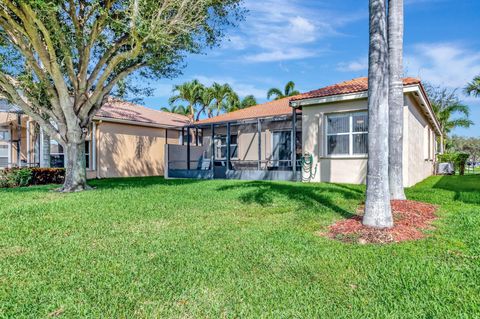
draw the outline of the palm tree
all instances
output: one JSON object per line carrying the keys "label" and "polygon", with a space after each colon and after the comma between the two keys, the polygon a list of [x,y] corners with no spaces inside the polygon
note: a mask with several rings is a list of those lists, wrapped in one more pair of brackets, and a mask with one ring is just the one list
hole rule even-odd
{"label": "palm tree", "polygon": [[241,102],[241,107],[242,109],[257,105],[258,104],[256,98],[252,95],[248,95],[244,97]]}
{"label": "palm tree", "polygon": [[476,97],[480,97],[480,75],[479,75],[475,77],[472,82],[469,83],[465,89],[465,93],[468,95],[474,96]]}
{"label": "palm tree", "polygon": [[238,94],[232,91],[230,95],[227,97],[224,108],[227,112],[231,112],[257,105],[257,103],[256,98],[252,95],[245,96],[241,101],[238,95]]}
{"label": "palm tree", "polygon": [[197,115],[197,122],[200,118],[201,114],[207,112],[207,114],[210,118],[210,115],[211,109],[215,100],[215,94],[214,90],[210,87],[203,90],[199,103],[201,107]]}
{"label": "palm tree", "polygon": [[169,99],[169,103],[172,105],[178,101],[184,101],[188,103],[187,108],[189,112],[188,115],[193,123],[197,111],[197,107],[201,100],[203,92],[205,89],[204,85],[197,80],[191,80],[193,81],[182,83],[184,84],[175,85],[173,91],[178,93]]}
{"label": "palm tree", "polygon": [[227,97],[226,99],[223,103],[223,108],[227,113],[230,112],[236,111],[243,108],[242,107],[241,100],[236,92],[232,91]]}
{"label": "palm tree", "polygon": [[272,88],[268,91],[267,95],[267,99],[269,99],[273,96],[275,96],[274,100],[278,100],[287,97],[294,96],[300,94],[300,92],[296,90],[295,89],[295,84],[293,81],[289,81],[286,85],[284,90],[283,93],[280,89],[276,88]]}
{"label": "palm tree", "polygon": [[403,47],[404,25],[404,4],[403,0],[389,0],[388,5],[388,29],[389,63],[389,164],[389,183],[391,199],[400,200],[406,200],[403,184],[403,121],[404,117],[403,110],[404,101],[403,92],[403,82],[402,78],[403,70]]}
{"label": "palm tree", "polygon": [[393,220],[390,199],[388,176],[388,150],[388,142],[389,130],[388,126],[389,116],[388,98],[389,92],[387,27],[386,8],[386,0],[369,0],[369,7],[370,32],[369,39],[369,67],[368,76],[369,80],[368,105],[369,136],[368,141],[367,188],[365,207],[365,213],[363,219],[363,224],[370,227],[381,228],[389,228],[393,226]]}
{"label": "palm tree", "polygon": [[212,86],[210,87],[213,97],[214,102],[208,110],[208,116],[210,117],[214,116],[215,111],[217,116],[220,112],[225,110],[224,105],[225,107],[225,102],[229,96],[233,93],[233,90],[230,85],[226,84],[221,85],[221,84],[214,82]]}
{"label": "palm tree", "polygon": [[428,84],[424,85],[432,105],[432,107],[439,122],[443,134],[446,138],[452,131],[452,130],[458,127],[462,127],[467,128],[474,124],[469,118],[470,112],[469,107],[461,102],[457,94],[457,91],[439,87],[435,87]]}
{"label": "palm tree", "polygon": [[175,105],[170,108],[166,107],[162,107],[160,111],[174,113],[188,116],[190,113],[189,108],[182,105]]}

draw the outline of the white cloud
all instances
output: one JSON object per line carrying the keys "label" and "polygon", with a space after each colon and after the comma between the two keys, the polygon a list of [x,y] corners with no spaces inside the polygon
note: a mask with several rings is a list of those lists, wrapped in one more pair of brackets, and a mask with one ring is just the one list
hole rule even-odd
{"label": "white cloud", "polygon": [[422,43],[414,46],[413,51],[405,56],[405,68],[408,75],[420,77],[424,81],[437,85],[453,88],[463,88],[476,75],[480,74],[480,51],[473,51],[460,44],[452,43]]}
{"label": "white cloud", "polygon": [[368,58],[364,57],[366,58],[362,58],[347,62],[342,62],[337,65],[337,70],[343,72],[355,72],[364,71],[368,70]]}
{"label": "white cloud", "polygon": [[241,50],[245,49],[247,46],[247,44],[244,38],[240,36],[236,35],[230,35],[222,44],[222,48],[224,49]]}
{"label": "white cloud", "polygon": [[300,48],[293,48],[289,49],[281,50],[276,50],[249,55],[245,57],[245,60],[249,62],[270,62],[290,60],[308,58],[316,55],[317,53],[312,50]]}
{"label": "white cloud", "polygon": [[[326,37],[339,35],[338,28],[352,21],[361,18],[357,15],[351,15],[335,12],[328,12],[317,7],[319,3],[311,2],[302,2],[295,0],[245,0],[245,6],[248,12],[245,22],[241,23],[237,32],[231,37],[231,41],[242,43],[237,47],[243,50],[248,49],[248,53],[240,57],[245,62],[274,62],[303,59],[321,54],[322,50],[311,48],[318,45],[318,41]],[[228,43],[224,48],[233,49]]]}
{"label": "white cloud", "polygon": [[172,93],[173,85],[169,84],[166,84],[158,83],[153,86],[153,95],[156,97],[168,97],[172,95]]}
{"label": "white cloud", "polygon": [[231,77],[210,77],[201,75],[197,75],[192,77],[192,79],[197,79],[205,85],[209,86],[216,82],[222,84],[226,83],[230,85],[240,97],[244,97],[248,95],[253,95],[258,98],[262,99],[266,97],[267,89],[262,89],[252,84],[248,83],[239,82]]}

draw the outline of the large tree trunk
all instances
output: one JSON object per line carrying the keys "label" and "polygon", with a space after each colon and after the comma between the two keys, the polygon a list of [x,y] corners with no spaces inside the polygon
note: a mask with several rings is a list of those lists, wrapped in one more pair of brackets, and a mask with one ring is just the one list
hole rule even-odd
{"label": "large tree trunk", "polygon": [[378,228],[388,228],[393,226],[393,221],[391,209],[388,176],[388,122],[389,118],[388,111],[388,48],[387,39],[386,0],[370,0],[370,34],[369,57],[369,96],[368,101],[369,121],[368,156],[367,181],[367,194],[365,206],[365,213],[363,219],[363,224],[367,226]]}
{"label": "large tree trunk", "polygon": [[390,112],[389,121],[389,178],[391,199],[400,200],[406,199],[403,184],[403,129],[404,113],[403,79],[403,45],[404,23],[404,17],[403,0],[389,0],[388,13],[388,30],[390,83],[389,84],[389,108]]}
{"label": "large tree trunk", "polygon": [[73,192],[82,191],[89,188],[86,181],[85,150],[85,138],[84,134],[79,134],[80,137],[71,139],[67,142],[65,146],[66,158],[66,169],[65,180],[63,185],[60,191],[65,192]]}

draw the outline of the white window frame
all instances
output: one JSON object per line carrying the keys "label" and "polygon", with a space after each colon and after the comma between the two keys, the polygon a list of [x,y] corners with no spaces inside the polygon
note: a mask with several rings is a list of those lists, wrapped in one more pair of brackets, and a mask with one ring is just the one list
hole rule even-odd
{"label": "white window frame", "polygon": [[52,142],[56,143],[63,148],[63,153],[55,153],[51,151],[50,151],[49,156],[49,160],[50,160],[49,166],[51,166],[51,157],[54,156],[58,156],[63,155],[64,163],[64,168],[66,165],[66,161],[65,148],[60,143],[53,139],[51,139],[50,142],[50,150],[52,149],[51,148]]}
{"label": "white window frame", "polygon": [[[219,145],[215,144],[215,159],[218,160],[226,160],[226,157],[217,157],[218,152],[219,153],[221,154],[221,150],[223,146],[224,147],[226,148],[227,146],[226,141],[225,144],[223,144],[221,142],[221,138],[225,137],[225,141],[226,140],[227,135],[219,134],[214,137],[214,143],[220,139],[220,143]],[[234,145],[237,149],[237,156],[233,157],[232,155],[231,158],[231,159],[236,160],[238,160],[238,152],[239,154],[238,145],[238,139],[239,135],[237,134],[232,134],[229,136],[237,136],[237,144],[233,144],[231,143],[230,145],[231,149]]]}
{"label": "white window frame", "polygon": [[[370,133],[367,131],[357,132],[353,132],[353,116],[357,114],[363,114],[368,115],[368,111],[364,110],[357,110],[359,111],[338,112],[325,114],[324,119],[324,150],[325,158],[364,158],[368,157],[368,152],[363,154],[353,154],[353,140],[354,135],[366,134]],[[349,154],[328,154],[328,140],[329,136],[345,136],[349,136]],[[344,117],[349,116],[349,132],[345,133],[340,133],[328,134],[328,119],[332,117]]]}
{"label": "white window frame", "polygon": [[[88,143],[88,149],[84,144],[85,152],[85,167],[88,171],[92,170],[92,154],[91,147],[92,149],[92,144],[91,140],[87,139],[86,139],[84,143]],[[87,159],[87,154],[88,156],[88,162]]]}
{"label": "white window frame", "polygon": [[[8,134],[8,140],[2,140],[7,146],[7,153],[8,151],[7,158],[7,165],[5,168],[7,168],[11,166],[12,158],[12,152],[11,137],[11,133],[12,133],[10,128],[1,127],[0,130],[1,131],[6,131]],[[1,167],[3,168],[5,167]]]}

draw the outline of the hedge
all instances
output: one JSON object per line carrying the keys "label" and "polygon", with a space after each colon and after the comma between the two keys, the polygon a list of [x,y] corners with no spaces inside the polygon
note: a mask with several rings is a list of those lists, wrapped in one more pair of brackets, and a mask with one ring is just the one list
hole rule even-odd
{"label": "hedge", "polygon": [[63,183],[65,175],[65,170],[62,168],[9,168],[0,170],[0,187],[6,188],[17,187],[21,187],[33,185],[59,184]]}

